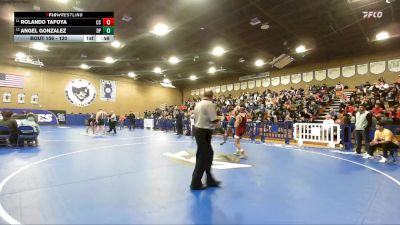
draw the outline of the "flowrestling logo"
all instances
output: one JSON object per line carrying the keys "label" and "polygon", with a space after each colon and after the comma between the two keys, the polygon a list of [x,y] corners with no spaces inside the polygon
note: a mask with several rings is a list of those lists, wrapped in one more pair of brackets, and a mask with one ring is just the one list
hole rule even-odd
{"label": "flowrestling logo", "polygon": [[65,94],[68,101],[75,105],[80,107],[84,107],[89,105],[95,100],[96,96],[96,91],[95,86],[88,81],[80,79],[76,79],[71,81],[66,85],[65,90]]}

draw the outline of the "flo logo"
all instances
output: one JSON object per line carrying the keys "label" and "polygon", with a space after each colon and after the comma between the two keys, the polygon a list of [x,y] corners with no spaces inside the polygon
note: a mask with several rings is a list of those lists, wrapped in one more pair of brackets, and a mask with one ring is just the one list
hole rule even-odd
{"label": "flo logo", "polygon": [[92,103],[95,99],[96,97],[96,90],[93,84],[86,80],[76,79],[71,81],[66,85],[65,90],[65,94],[68,100],[68,101],[77,106],[83,107],[87,106]]}
{"label": "flo logo", "polygon": [[377,19],[378,19],[382,18],[383,14],[383,12],[381,11],[364,11],[363,14],[363,18],[366,19],[372,18]]}

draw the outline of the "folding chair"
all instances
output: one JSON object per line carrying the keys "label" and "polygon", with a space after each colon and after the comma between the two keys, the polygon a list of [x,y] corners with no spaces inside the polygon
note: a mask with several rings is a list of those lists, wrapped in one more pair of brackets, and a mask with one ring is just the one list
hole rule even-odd
{"label": "folding chair", "polygon": [[35,141],[35,145],[37,146],[37,134],[35,132],[33,127],[29,126],[19,126],[18,129],[18,135],[17,144],[19,144],[21,140],[22,141],[28,140],[29,141]]}
{"label": "folding chair", "polygon": [[10,133],[10,129],[8,127],[4,126],[0,126],[0,143],[3,143],[3,141],[6,146],[9,144]]}

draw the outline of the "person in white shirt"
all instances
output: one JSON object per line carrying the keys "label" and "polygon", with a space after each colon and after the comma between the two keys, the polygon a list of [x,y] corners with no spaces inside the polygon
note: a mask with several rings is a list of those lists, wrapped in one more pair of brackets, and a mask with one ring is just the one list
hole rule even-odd
{"label": "person in white shirt", "polygon": [[322,124],[323,125],[323,129],[325,130],[329,130],[335,123],[333,119],[332,120],[331,115],[327,114],[325,117],[325,119]]}
{"label": "person in white shirt", "polygon": [[[213,91],[205,91],[203,100],[196,104],[194,111],[194,120],[196,129],[195,136],[196,142],[197,144],[196,161],[195,167],[192,175],[192,179],[190,187],[193,190],[202,190],[208,187],[220,187],[220,181],[215,180],[211,173],[211,167],[214,153],[211,145],[212,133],[213,130],[220,127],[220,122],[217,116],[216,105],[212,102],[213,98]],[[206,179],[207,177],[206,186],[202,182],[202,178],[204,173],[206,173]]]}

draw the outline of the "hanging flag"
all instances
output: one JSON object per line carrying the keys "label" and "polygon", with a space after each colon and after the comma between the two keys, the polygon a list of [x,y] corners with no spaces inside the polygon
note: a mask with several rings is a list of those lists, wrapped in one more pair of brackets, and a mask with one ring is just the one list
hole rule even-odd
{"label": "hanging flag", "polygon": [[17,88],[21,88],[21,90],[24,86],[24,76],[20,75],[15,75],[3,73],[0,73],[0,86],[4,87]]}

